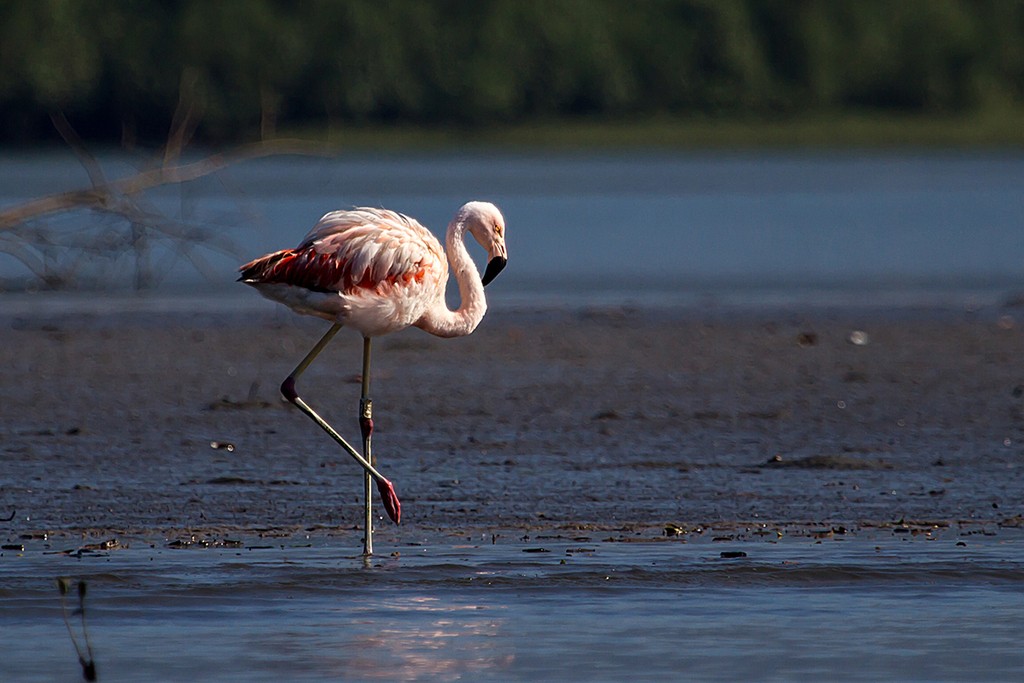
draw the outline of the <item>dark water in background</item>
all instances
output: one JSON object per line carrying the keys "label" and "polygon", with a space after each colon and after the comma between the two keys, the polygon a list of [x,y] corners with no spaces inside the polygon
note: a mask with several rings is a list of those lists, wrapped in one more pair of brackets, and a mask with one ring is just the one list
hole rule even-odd
{"label": "dark water in background", "polygon": [[[214,231],[232,241],[235,254],[199,251],[206,265],[206,282],[186,260],[157,245],[151,257],[160,282],[176,286],[229,284],[239,260],[295,244],[325,211],[356,205],[382,205],[416,217],[440,236],[458,205],[473,198],[495,200],[507,216],[511,266],[492,295],[496,301],[556,303],[590,298],[661,303],[686,303],[703,298],[760,302],[787,298],[856,304],[866,292],[901,303],[980,295],[1024,285],[1024,157],[1014,154],[833,152],[675,155],[625,152],[601,155],[433,154],[326,159],[286,158],[250,162],[187,185],[148,193],[147,202],[170,218]],[[0,206],[86,185],[86,175],[69,155],[0,158]],[[99,279],[130,283],[131,263],[126,259],[92,268]],[[10,257],[0,254],[0,277],[22,276],[25,270]],[[109,175],[118,176],[133,168],[127,159],[104,161]],[[81,213],[54,219],[56,228],[81,224]]]}
{"label": "dark water in background", "polygon": [[[252,549],[171,550],[159,543],[77,558],[44,552],[39,541],[0,556],[0,681],[78,680],[78,669],[60,614],[52,577],[69,574],[90,581],[90,624],[102,681],[409,680],[864,680],[1020,680],[1024,674],[1024,545],[1017,529],[970,537],[968,553],[954,530],[935,538],[784,539],[736,543],[604,543],[600,537],[535,539],[491,545],[488,539],[438,538],[419,547],[391,546],[383,539],[370,565],[336,542],[290,538]],[[503,207],[509,226],[511,264],[490,296],[493,306],[568,306],[598,302],[659,306],[715,302],[752,306],[799,302],[817,305],[973,305],[1000,301],[1024,288],[1024,156],[988,154],[717,154],[676,156],[626,153],[600,156],[425,155],[256,161],[182,188],[161,190],[146,200],[172,217],[222,230],[237,246],[237,254],[203,253],[212,279],[203,281],[185,261],[155,249],[166,288],[140,305],[144,310],[233,307],[244,299],[227,296],[239,261],[297,242],[324,211],[356,204],[382,205],[411,214],[440,234],[456,207],[469,198],[491,199]],[[0,205],[85,185],[85,176],[73,161],[54,156],[0,159]],[[8,296],[0,304],[26,315],[46,305],[59,312],[68,299]],[[125,261],[88,263],[100,280],[130,281],[132,265]],[[118,310],[131,300],[91,296],[73,299],[75,306]],[[0,254],[0,278],[24,274],[14,261]],[[83,220],[78,214],[54,219],[60,228]],[[108,162],[112,176],[124,161]],[[241,305],[264,306],[258,296]],[[747,557],[722,558],[734,549]]]}

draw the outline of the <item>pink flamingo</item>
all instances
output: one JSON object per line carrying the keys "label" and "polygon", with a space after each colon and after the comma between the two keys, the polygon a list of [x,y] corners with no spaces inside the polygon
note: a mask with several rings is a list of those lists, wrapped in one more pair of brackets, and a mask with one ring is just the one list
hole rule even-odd
{"label": "pink flamingo", "polygon": [[[375,481],[388,515],[396,524],[400,522],[401,506],[393,485],[375,467],[371,452],[372,404],[369,394],[371,338],[413,326],[444,338],[471,334],[487,311],[483,288],[507,265],[504,219],[496,206],[485,202],[470,202],[461,207],[447,228],[445,251],[435,237],[415,219],[385,209],[364,208],[326,213],[296,248],[274,252],[243,265],[239,280],[256,288],[263,296],[287,305],[299,313],[321,317],[334,324],[281,384],[281,393],[323,429],[364,469],[365,517],[364,554],[372,554],[372,525],[371,480]],[[362,383],[359,420],[363,441],[362,455],[350,445],[296,393],[295,382],[343,326],[353,327],[363,335]],[[488,263],[482,279],[465,246],[466,231],[488,252]],[[444,301],[450,263],[458,284],[461,301],[459,309],[451,312]]]}

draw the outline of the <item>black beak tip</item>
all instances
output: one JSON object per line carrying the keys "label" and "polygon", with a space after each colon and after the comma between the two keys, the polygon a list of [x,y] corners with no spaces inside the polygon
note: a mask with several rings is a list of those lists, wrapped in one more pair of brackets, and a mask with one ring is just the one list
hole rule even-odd
{"label": "black beak tip", "polygon": [[484,274],[481,281],[484,286],[486,286],[503,270],[507,263],[507,259],[500,256],[498,256],[491,259],[488,263]]}

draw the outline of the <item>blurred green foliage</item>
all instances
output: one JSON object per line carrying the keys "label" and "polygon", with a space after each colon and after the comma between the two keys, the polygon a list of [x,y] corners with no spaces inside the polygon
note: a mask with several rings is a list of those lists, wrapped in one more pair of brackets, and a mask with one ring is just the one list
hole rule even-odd
{"label": "blurred green foliage", "polygon": [[54,138],[48,114],[61,109],[86,138],[128,142],[164,140],[173,117],[189,110],[198,120],[197,136],[209,143],[248,140],[281,128],[392,123],[468,127],[567,119],[616,120],[685,116],[770,118],[850,110],[945,114],[1014,110],[1024,103],[1024,3],[1016,0],[35,0],[5,0],[0,3],[0,141],[15,144]]}

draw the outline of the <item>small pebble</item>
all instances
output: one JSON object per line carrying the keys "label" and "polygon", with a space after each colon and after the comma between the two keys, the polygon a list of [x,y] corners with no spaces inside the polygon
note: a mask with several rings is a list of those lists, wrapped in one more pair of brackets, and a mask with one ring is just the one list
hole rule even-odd
{"label": "small pebble", "polygon": [[869,341],[869,337],[867,333],[861,330],[854,330],[849,333],[848,340],[852,345],[863,346],[868,345]]}

